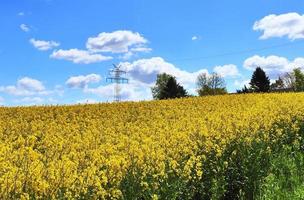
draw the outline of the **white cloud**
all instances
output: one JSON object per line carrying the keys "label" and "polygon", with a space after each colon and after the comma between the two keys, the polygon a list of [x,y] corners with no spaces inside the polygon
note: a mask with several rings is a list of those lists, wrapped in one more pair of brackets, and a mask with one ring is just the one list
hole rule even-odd
{"label": "white cloud", "polygon": [[234,81],[234,85],[239,88],[243,88],[245,84],[247,88],[248,86],[249,88],[250,84],[249,86],[250,80],[248,79],[246,80],[236,80]]}
{"label": "white cloud", "polygon": [[25,90],[40,92],[45,90],[45,88],[43,84],[38,80],[27,77],[25,77],[23,78],[19,80],[18,79],[17,86],[18,88],[27,89]]}
{"label": "white cloud", "polygon": [[109,33],[105,32],[100,33],[97,37],[92,37],[88,38],[86,45],[86,46],[90,51],[99,52],[124,53],[126,53],[133,49],[133,51],[142,51],[146,52],[148,49],[150,52],[150,49],[144,46],[148,41],[142,36],[139,33],[126,30],[120,30],[113,32]]}
{"label": "white cloud", "polygon": [[203,72],[208,73],[208,70],[204,69],[202,69],[196,72],[188,72],[180,69],[176,67],[172,64],[165,61],[163,58],[159,57],[152,57],[154,58],[146,59],[142,59],[132,62],[134,63],[124,62],[119,64],[128,72],[128,73],[132,78],[136,80],[141,82],[150,84],[155,82],[156,80],[157,74],[162,73],[167,73],[172,75],[176,77],[178,81],[182,83],[183,84],[195,83],[198,74]]}
{"label": "white cloud", "polygon": [[60,50],[62,49],[55,51],[51,54],[51,58],[67,60],[77,64],[87,64],[99,62],[109,60],[113,59],[112,58],[112,57],[100,55],[101,54],[94,54],[89,52],[89,51],[75,49],[65,50]]}
{"label": "white cloud", "polygon": [[134,47],[129,50],[132,52],[148,52],[152,51],[152,49],[147,47],[139,46],[135,47]]}
{"label": "white cloud", "polygon": [[125,60],[129,60],[133,55],[134,57],[134,53],[130,51],[131,52],[128,52],[120,56],[119,55],[119,59]]}
{"label": "white cloud", "polygon": [[21,30],[25,32],[29,32],[30,30],[30,28],[25,24],[21,24],[20,27]]}
{"label": "white cloud", "polygon": [[193,41],[197,40],[199,38],[196,36],[194,36],[190,39]]}
{"label": "white cloud", "polygon": [[71,88],[85,88],[87,87],[89,83],[96,83],[100,82],[101,78],[101,76],[96,74],[88,74],[90,75],[82,76],[84,75],[70,77],[66,82],[67,86]]}
{"label": "white cloud", "polygon": [[300,68],[304,69],[304,59],[303,57],[295,58],[295,59],[291,61],[284,57],[274,56],[276,55],[266,56],[268,57],[256,55],[246,59],[243,64],[246,69],[253,70],[257,67],[260,67],[267,72],[270,76],[274,76],[282,73],[291,71],[295,68]]}
{"label": "white cloud", "polygon": [[[126,101],[131,101],[148,100],[152,99],[151,89],[151,85],[143,83],[133,80],[131,80],[128,84],[124,84],[120,85],[120,92],[121,100]],[[104,98],[108,100],[108,101],[112,101],[114,96],[115,84],[110,84],[108,85],[102,85],[96,88],[85,88],[84,91],[86,93],[93,94]]]}
{"label": "white cloud", "polygon": [[61,44],[59,43],[54,41],[50,41],[36,40],[33,38],[31,40],[30,38],[30,43],[36,48],[39,50],[44,51],[52,49],[59,46]]}
{"label": "white cloud", "polygon": [[19,11],[18,16],[24,16],[25,15],[24,12],[20,12]]}
{"label": "white cloud", "polygon": [[293,40],[297,39],[304,38],[304,15],[301,15],[297,13],[288,13],[284,14],[278,15],[273,14],[266,16],[262,19],[258,21],[256,21],[253,27],[253,30],[258,31],[263,31],[263,35],[259,38],[262,39],[267,39],[273,37],[281,37],[286,36],[290,39]]}
{"label": "white cloud", "polygon": [[16,85],[4,86],[0,86],[0,92],[4,92],[15,96],[25,96],[38,95],[36,94],[43,95],[47,95],[48,93],[48,91],[46,91],[44,86],[43,83],[38,80],[26,77],[25,77],[18,80]]}
{"label": "white cloud", "polygon": [[151,51],[152,51],[152,49],[147,47],[133,47],[135,48],[131,48],[129,52],[122,54],[124,55],[119,56],[119,58],[124,60],[128,60],[133,57],[137,55],[138,55],[139,52],[142,52],[147,53]]}
{"label": "white cloud", "polygon": [[234,77],[239,75],[239,72],[237,66],[232,64],[227,64],[229,65],[218,66],[214,67],[214,72],[215,72],[222,76],[223,77],[230,77],[228,76]]}

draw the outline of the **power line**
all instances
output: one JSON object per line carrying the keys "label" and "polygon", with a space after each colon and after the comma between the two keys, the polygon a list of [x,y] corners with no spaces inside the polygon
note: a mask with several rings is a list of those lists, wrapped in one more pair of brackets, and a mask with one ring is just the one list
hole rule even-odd
{"label": "power line", "polygon": [[240,50],[242,51],[229,52],[220,54],[210,55],[208,56],[192,57],[177,59],[169,60],[170,62],[179,61],[180,61],[199,60],[204,59],[220,57],[228,56],[233,55],[237,55],[242,54],[255,52],[262,51],[270,49],[279,48],[281,47],[292,46],[296,45],[300,43],[303,43],[303,41],[298,41],[300,42],[296,42],[290,43],[291,42],[275,45],[259,48],[254,49]]}
{"label": "power line", "polygon": [[123,76],[127,75],[126,74],[126,71],[122,70],[120,65],[117,65],[113,64],[114,68],[110,70],[109,71],[109,75],[106,79],[107,82],[115,83],[114,92],[114,100],[115,102],[119,102],[121,99],[121,90],[120,85],[123,84],[128,83],[129,81],[129,79]]}

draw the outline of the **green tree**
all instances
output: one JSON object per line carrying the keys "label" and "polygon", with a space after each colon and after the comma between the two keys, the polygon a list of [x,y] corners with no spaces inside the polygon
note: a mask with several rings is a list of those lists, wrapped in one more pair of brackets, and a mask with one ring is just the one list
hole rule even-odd
{"label": "green tree", "polygon": [[266,74],[262,68],[258,67],[257,67],[255,71],[253,72],[252,77],[250,83],[251,89],[255,92],[269,92],[270,88],[270,82],[269,78]]}
{"label": "green tree", "polygon": [[187,93],[185,89],[178,83],[177,82],[175,77],[165,73],[163,73],[157,75],[156,85],[155,86],[151,88],[153,97],[155,99],[166,99],[177,98],[186,97],[187,95]]}
{"label": "green tree", "polygon": [[253,91],[245,85],[244,86],[241,90],[237,90],[237,93],[241,94],[242,93],[250,93]]}
{"label": "green tree", "polygon": [[299,91],[304,91],[304,75],[302,71],[301,72],[300,68],[297,68],[293,70],[293,73],[295,81],[294,87],[295,85],[295,91],[301,92]]}
{"label": "green tree", "polygon": [[199,95],[199,96],[212,95],[226,94],[227,92],[224,79],[218,74],[216,73],[212,73],[209,77],[206,73],[202,73],[198,75],[196,83],[197,85],[197,91]]}

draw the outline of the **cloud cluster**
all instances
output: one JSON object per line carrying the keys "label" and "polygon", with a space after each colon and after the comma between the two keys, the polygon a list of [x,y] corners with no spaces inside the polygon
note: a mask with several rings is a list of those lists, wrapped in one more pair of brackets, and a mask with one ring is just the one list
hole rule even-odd
{"label": "cloud cluster", "polygon": [[[119,89],[120,90],[120,94],[121,100],[127,101],[131,101],[148,100],[152,99],[151,90],[151,85],[140,82],[138,81],[132,80],[128,83],[130,84],[121,85]],[[107,85],[101,85],[98,87],[94,88],[90,88],[88,87],[83,90],[84,93],[96,95],[112,101],[116,85],[114,84],[111,84]]]}
{"label": "cloud cluster", "polygon": [[129,49],[133,47],[134,47],[133,50],[141,51],[142,50],[146,51],[147,49],[146,48],[142,48],[147,42],[147,40],[142,36],[139,33],[126,30],[120,30],[109,33],[105,32],[100,33],[97,37],[92,37],[88,38],[86,45],[87,49],[91,51],[98,52],[124,53],[126,53],[133,49]]}
{"label": "cloud cluster", "polygon": [[60,43],[53,41],[49,41],[37,40],[33,38],[31,40],[30,38],[30,43],[36,48],[39,50],[44,51],[52,49],[59,46],[60,44]]}
{"label": "cloud cluster", "polygon": [[250,80],[248,79],[244,80],[236,80],[234,81],[234,85],[239,88],[243,88],[244,86],[249,87],[250,87],[249,82],[250,84]]}
{"label": "cloud cluster", "polygon": [[120,63],[121,67],[126,70],[131,77],[135,80],[145,83],[150,84],[155,82],[156,80],[157,74],[162,73],[167,73],[172,75],[176,77],[178,81],[184,84],[193,83],[195,82],[198,74],[203,72],[208,74],[208,70],[206,69],[202,69],[195,72],[189,72],[178,68],[172,64],[168,62],[166,62],[163,58],[159,57],[153,57],[149,59],[143,59],[137,60],[131,63],[127,62]]}
{"label": "cloud cluster", "polygon": [[0,92],[4,92],[15,96],[29,96],[39,94],[46,94],[47,92],[43,83],[38,80],[27,77],[26,77],[19,79],[16,84],[17,85],[1,86],[0,87]]}
{"label": "cloud cluster", "polygon": [[235,77],[240,75],[240,74],[236,65],[230,64],[227,65],[219,66],[214,67],[214,72],[216,72],[217,73],[223,77]]}
{"label": "cloud cluster", "polygon": [[198,37],[196,36],[194,36],[190,39],[193,41],[198,40]]}
{"label": "cloud cluster", "polygon": [[273,14],[266,16],[260,20],[255,22],[253,28],[256,31],[262,31],[263,33],[260,39],[266,39],[274,37],[281,37],[286,36],[290,39],[292,40],[304,38],[304,15],[301,15],[297,13],[287,13],[285,14],[277,15]]}
{"label": "cloud cluster", "polygon": [[[64,92],[62,86],[56,85],[53,90],[47,90],[43,83],[39,80],[27,77],[24,77],[16,81],[16,85],[0,86],[0,92],[6,93],[6,94],[14,96],[15,99],[11,101],[14,102],[18,104],[30,105],[37,104],[47,104],[51,103],[52,104],[57,102],[53,97],[57,96],[62,96]],[[0,105],[1,103],[1,97],[0,99]]]}
{"label": "cloud cluster", "polygon": [[149,42],[142,36],[138,33],[130,31],[124,30],[120,30],[109,33],[107,32],[102,32],[97,36],[88,38],[86,45],[86,50],[73,49],[65,50],[61,49],[53,52],[50,57],[52,58],[59,59],[67,60],[77,64],[88,64],[114,59],[110,56],[101,55],[100,53],[116,54],[121,54],[120,58],[125,59],[129,59],[134,55],[140,52],[148,52],[153,50],[145,45]]}
{"label": "cloud cluster", "polygon": [[74,49],[64,50],[60,49],[53,52],[50,56],[51,58],[67,60],[77,64],[87,64],[99,62],[103,61],[110,60],[113,58],[109,56],[104,56],[99,54],[95,54],[85,50]]}
{"label": "cloud cluster", "polygon": [[101,81],[101,76],[97,74],[90,74],[85,76],[83,75],[70,77],[66,82],[66,85],[71,88],[87,88],[89,83],[97,83]]}
{"label": "cloud cluster", "polygon": [[29,32],[30,30],[29,26],[25,24],[21,24],[20,27],[21,30],[25,32]]}
{"label": "cloud cluster", "polygon": [[276,55],[266,56],[268,57],[256,55],[251,57],[250,57],[245,60],[243,65],[246,69],[253,70],[258,66],[264,69],[271,76],[276,76],[285,72],[289,72],[295,68],[300,68],[304,69],[304,58],[302,57],[296,58],[292,60],[291,61],[284,57],[274,56]]}

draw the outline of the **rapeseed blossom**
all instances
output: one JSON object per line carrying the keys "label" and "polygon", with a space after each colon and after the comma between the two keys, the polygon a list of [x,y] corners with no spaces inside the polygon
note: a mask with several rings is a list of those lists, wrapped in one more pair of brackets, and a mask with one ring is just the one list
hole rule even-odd
{"label": "rapeseed blossom", "polygon": [[[262,94],[232,95],[159,101],[67,106],[53,106],[0,108],[0,199],[19,198],[23,199],[38,198],[52,198],[119,199],[123,198],[126,187],[123,183],[137,185],[140,191],[147,192],[150,199],[159,199],[159,192],[165,184],[178,178],[186,183],[198,181],[205,177],[204,168],[209,156],[214,154],[214,159],[220,158],[232,141],[242,138],[248,144],[261,140],[269,142],[267,150],[271,153],[271,143],[284,135],[284,129],[276,124],[280,122],[291,125],[291,129],[296,130],[300,128],[298,122],[304,119],[304,94],[296,93],[287,94]],[[222,167],[227,167],[230,162],[224,161]],[[231,153],[232,157],[240,152],[236,151]]]}

